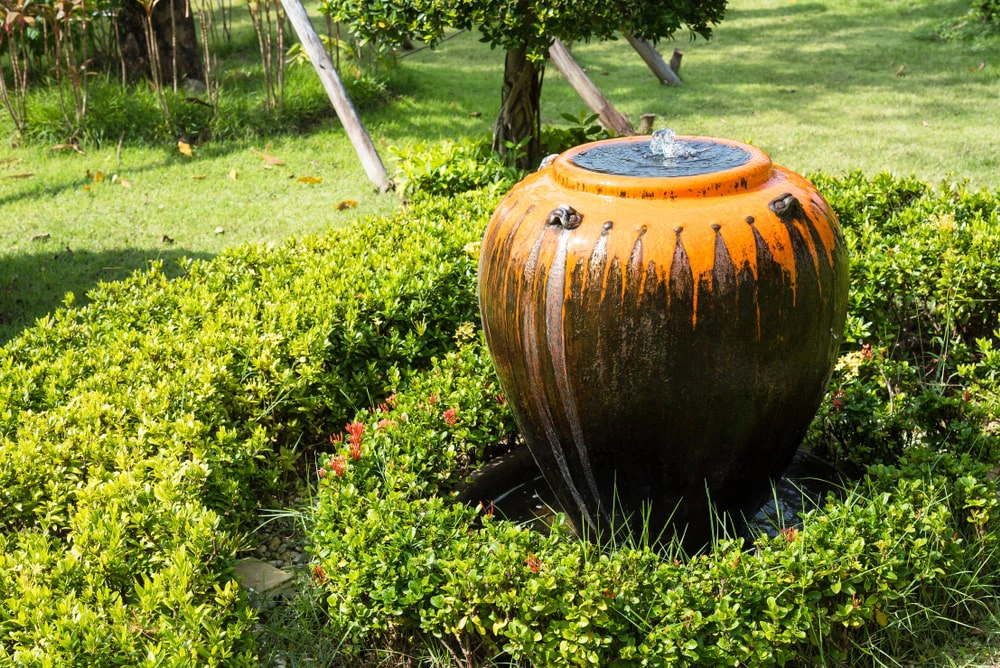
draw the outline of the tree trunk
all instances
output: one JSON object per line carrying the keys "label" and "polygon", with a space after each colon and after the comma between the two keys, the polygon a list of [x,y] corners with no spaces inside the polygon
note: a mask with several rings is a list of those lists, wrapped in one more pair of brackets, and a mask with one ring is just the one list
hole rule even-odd
{"label": "tree trunk", "polygon": [[[188,79],[203,81],[204,76],[201,54],[198,47],[196,24],[187,0],[124,0],[119,11],[118,22],[119,37],[126,77],[130,81],[152,77],[153,59],[159,59],[158,81],[163,88],[184,86]],[[147,43],[147,5],[155,1],[150,18],[152,31],[155,37],[155,51]]]}
{"label": "tree trunk", "polygon": [[544,61],[531,62],[526,56],[526,48],[520,47],[506,53],[501,105],[494,128],[493,147],[501,156],[512,157],[517,166],[524,169],[531,169],[537,166],[540,157],[540,100],[544,69]]}

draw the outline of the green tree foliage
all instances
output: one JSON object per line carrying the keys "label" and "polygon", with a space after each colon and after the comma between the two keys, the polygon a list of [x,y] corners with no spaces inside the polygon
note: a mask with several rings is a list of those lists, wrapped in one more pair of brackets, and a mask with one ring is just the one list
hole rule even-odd
{"label": "green tree foliage", "polygon": [[653,42],[673,36],[678,29],[686,26],[692,33],[710,39],[712,27],[723,19],[727,0],[670,0],[666,2],[610,0],[551,1],[535,0],[386,0],[323,0],[322,11],[337,21],[349,25],[359,38],[395,45],[414,38],[433,44],[441,40],[447,28],[478,29],[484,42],[507,51],[501,106],[494,132],[494,148],[508,154],[513,148],[522,167],[533,166],[539,155],[539,103],[544,62],[553,37],[569,42],[594,39],[613,39],[618,32],[629,32]]}

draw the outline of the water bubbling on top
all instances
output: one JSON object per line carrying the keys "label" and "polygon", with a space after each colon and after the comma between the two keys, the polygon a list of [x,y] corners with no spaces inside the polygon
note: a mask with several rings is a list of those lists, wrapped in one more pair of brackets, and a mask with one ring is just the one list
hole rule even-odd
{"label": "water bubbling on top", "polygon": [[673,131],[669,129],[656,130],[649,142],[639,141],[606,144],[582,151],[571,158],[573,165],[598,173],[623,176],[652,177],[677,177],[710,174],[736,168],[751,161],[751,154],[743,148],[704,139],[676,139]]}

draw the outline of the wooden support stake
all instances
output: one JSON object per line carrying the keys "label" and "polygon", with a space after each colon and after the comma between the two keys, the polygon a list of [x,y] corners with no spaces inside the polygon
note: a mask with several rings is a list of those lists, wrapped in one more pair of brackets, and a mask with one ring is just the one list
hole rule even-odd
{"label": "wooden support stake", "polygon": [[357,112],[327,52],[319,38],[300,0],[281,0],[287,16],[320,78],[338,116],[345,129],[369,179],[373,181],[381,193],[393,188],[393,184],[387,173],[374,145]]}
{"label": "wooden support stake", "polygon": [[653,125],[655,118],[655,114],[648,113],[641,116],[639,125],[636,132],[640,135],[644,135],[651,134]]}
{"label": "wooden support stake", "polygon": [[615,108],[600,92],[573,58],[563,42],[557,38],[552,41],[549,51],[550,59],[588,106],[594,113],[598,114],[601,125],[619,135],[635,135],[634,130],[629,120]]}
{"label": "wooden support stake", "polygon": [[672,55],[669,65],[670,69],[676,74],[679,75],[679,71],[681,64],[681,60],[684,54],[682,50],[675,48]]}
{"label": "wooden support stake", "polygon": [[665,63],[658,51],[649,43],[649,42],[626,32],[625,37],[630,44],[637,52],[651,70],[663,84],[675,86],[683,84],[675,71]]}

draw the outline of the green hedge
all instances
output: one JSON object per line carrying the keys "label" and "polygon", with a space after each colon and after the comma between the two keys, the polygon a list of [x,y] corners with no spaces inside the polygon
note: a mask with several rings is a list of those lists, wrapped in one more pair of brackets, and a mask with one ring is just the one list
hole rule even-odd
{"label": "green hedge", "polygon": [[921,661],[922,652],[995,614],[1000,557],[997,544],[996,415],[1000,361],[994,295],[1000,293],[995,244],[1000,243],[999,195],[954,187],[936,191],[911,179],[853,174],[843,178],[814,177],[841,215],[852,254],[851,323],[834,379],[807,442],[814,449],[860,471],[856,483],[802,516],[801,525],[750,541],[726,539],[705,555],[659,554],[639,542],[607,551],[578,540],[560,523],[547,534],[498,519],[483,508],[465,508],[455,497],[462,481],[489,456],[490,445],[508,443],[512,428],[484,349],[477,340],[463,346],[384,405],[358,415],[349,433],[322,463],[312,537],[318,557],[315,577],[328,593],[329,630],[360,660],[372,658],[371,649],[406,642],[474,665],[512,662],[522,665],[807,665],[880,661]]}
{"label": "green hedge", "polygon": [[0,378],[0,662],[37,665],[251,665],[257,661],[252,631],[256,615],[229,575],[256,511],[318,456],[318,503],[310,520],[316,583],[326,595],[324,632],[342,640],[343,663],[386,659],[372,649],[398,646],[479,663],[514,661],[539,665],[713,665],[838,662],[880,655],[919,662],[921,647],[993,612],[999,562],[996,543],[996,415],[1000,409],[997,295],[998,195],[954,187],[936,190],[906,178],[815,177],[841,215],[853,254],[851,318],[841,359],[826,401],[809,434],[809,445],[862,471],[855,486],[804,517],[801,527],[748,543],[728,539],[703,556],[662,555],[638,543],[605,552],[573,538],[562,524],[543,534],[458,503],[455,492],[473,469],[514,443],[514,427],[476,330],[474,249],[500,189],[417,203],[395,216],[274,248],[243,247],[208,262],[189,262],[174,280],[158,269],[97,289],[87,307],[67,309],[41,321],[2,349]]}
{"label": "green hedge", "polygon": [[187,262],[182,278],[169,279],[159,268],[97,289],[90,305],[49,316],[3,348],[0,376],[0,658],[14,662],[80,665],[252,662],[251,613],[226,574],[255,510],[284,484],[300,462],[359,406],[387,393],[414,370],[450,347],[456,324],[476,319],[474,260],[464,247],[479,238],[495,198],[474,194],[454,201],[418,204],[403,213],[325,236],[294,240],[278,248],[242,247],[208,262]]}
{"label": "green hedge", "polygon": [[[578,539],[561,523],[548,534],[496,518],[485,508],[469,508],[454,499],[460,484],[495,444],[506,443],[513,428],[483,346],[477,340],[449,355],[390,402],[359,416],[351,429],[360,436],[352,457],[350,433],[322,464],[312,538],[319,558],[313,576],[328,591],[329,632],[360,660],[369,650],[401,641],[446,647],[449,654],[480,666],[498,657],[533,666],[594,665],[768,665],[798,662],[802,665],[853,660],[887,650],[917,631],[940,641],[949,625],[971,624],[992,610],[1000,565],[996,531],[997,486],[990,462],[927,447],[913,448],[894,466],[876,466],[841,498],[831,496],[822,508],[804,514],[801,528],[787,527],[775,537],[762,536],[751,544],[731,539],[720,542],[709,555],[663,555],[639,543],[606,552]],[[962,448],[971,444],[956,442],[936,446]]]}

